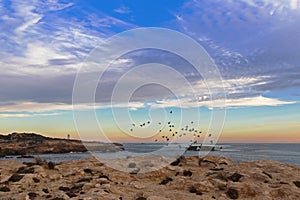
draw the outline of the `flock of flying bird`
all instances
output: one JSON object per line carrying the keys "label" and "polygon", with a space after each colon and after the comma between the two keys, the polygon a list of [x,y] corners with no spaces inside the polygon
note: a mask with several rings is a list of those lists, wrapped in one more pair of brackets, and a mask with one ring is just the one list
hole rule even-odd
{"label": "flock of flying bird", "polygon": [[[168,121],[167,126],[163,127],[159,130],[160,134],[163,130],[163,128],[167,128],[168,130],[164,131],[169,133],[169,135],[167,134],[160,136],[160,139],[154,139],[156,140],[154,141],[157,142],[161,139],[164,140],[167,142],[173,137],[177,136],[180,137],[184,136],[188,134],[193,134],[194,138],[200,138],[201,136],[202,131],[197,130],[196,128],[192,128],[194,121],[190,121],[190,126],[188,125],[187,125],[183,127],[178,131],[174,131],[175,126],[174,125],[171,121]],[[150,120],[146,122],[142,122],[144,123],[137,125],[133,123],[132,126],[133,127],[129,130],[132,132],[134,131],[134,127],[137,127],[135,126],[142,128],[146,127],[146,126],[151,124]],[[161,126],[163,124],[160,122],[157,124]],[[173,114],[173,112],[172,110],[168,113]],[[191,142],[197,142],[196,140],[194,141],[191,140]],[[209,134],[209,137],[211,137],[211,134]],[[212,141],[211,142],[212,144]]]}

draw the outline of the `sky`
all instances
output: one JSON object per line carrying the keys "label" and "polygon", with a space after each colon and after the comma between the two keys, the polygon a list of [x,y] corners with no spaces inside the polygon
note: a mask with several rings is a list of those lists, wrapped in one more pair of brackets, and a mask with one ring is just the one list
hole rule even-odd
{"label": "sky", "polygon": [[[212,97],[203,78],[188,61],[167,51],[156,49],[143,49],[127,53],[115,59],[103,74],[95,93],[95,102],[85,102],[74,107],[72,102],[74,84],[80,70],[91,75],[103,68],[87,61],[93,50],[115,35],[135,28],[158,27],[177,31],[188,36],[205,49],[215,64],[223,80],[223,86],[226,96],[224,126],[221,133],[216,135],[221,142],[300,142],[300,36],[300,0],[175,0],[162,0],[159,4],[150,0],[104,1],[29,0],[25,1],[0,0],[0,133],[7,134],[13,132],[33,132],[53,137],[65,137],[70,133],[72,138],[79,138],[89,140],[101,140],[101,134],[113,141],[152,141],[156,138],[160,138],[157,118],[162,120],[163,124],[171,120],[175,125],[175,129],[189,123],[196,117],[192,114],[200,114],[196,128],[208,134],[213,112]],[[173,69],[191,85],[193,93],[186,89],[176,77],[169,81],[172,89],[156,84],[141,86],[132,95],[130,102],[121,102],[112,109],[110,105],[113,88],[124,74],[139,69],[146,63],[160,63]],[[135,83],[141,79],[152,79],[156,82],[167,80],[168,74],[155,69],[154,64],[149,72],[142,71],[138,74],[129,77],[124,84]],[[124,124],[119,128],[113,113],[129,112],[132,116],[132,123],[139,124],[149,120],[157,124],[141,129],[135,128],[134,133],[130,134],[131,124]],[[92,110],[102,128],[96,128],[95,121],[89,117]],[[80,119],[74,120],[74,112],[81,114]],[[100,55],[97,59],[104,60],[109,58]],[[150,137],[142,138],[143,133]],[[108,50],[114,52],[113,46]],[[182,119],[182,113],[186,113]]]}

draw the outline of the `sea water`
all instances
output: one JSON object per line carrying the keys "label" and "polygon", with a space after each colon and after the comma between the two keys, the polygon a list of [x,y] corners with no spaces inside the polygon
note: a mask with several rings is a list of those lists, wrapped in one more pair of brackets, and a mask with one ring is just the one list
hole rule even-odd
{"label": "sea water", "polygon": [[[236,162],[241,161],[269,160],[273,160],[289,164],[300,166],[300,144],[281,144],[259,143],[233,143],[217,144],[222,147],[221,151],[202,152],[192,151],[188,151],[184,152],[185,146],[180,144],[172,146],[169,145],[169,148],[166,148],[167,144],[161,143],[123,143],[126,151],[113,153],[93,152],[94,155],[101,158],[112,158],[145,155],[149,155],[153,154],[170,157],[174,157],[179,156],[182,152],[186,156],[209,155],[217,156],[221,156],[229,158]],[[43,159],[57,163],[65,161],[74,160],[79,160],[91,157],[92,153],[86,152],[84,153],[51,154],[35,155],[40,157]],[[29,162],[33,160],[29,158],[17,158],[17,156],[10,157],[0,158],[0,160],[14,159],[23,162]]]}

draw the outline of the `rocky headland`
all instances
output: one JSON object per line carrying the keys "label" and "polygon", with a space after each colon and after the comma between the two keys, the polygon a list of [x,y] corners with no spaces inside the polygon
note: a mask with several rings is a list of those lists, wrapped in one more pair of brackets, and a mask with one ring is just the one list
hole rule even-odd
{"label": "rocky headland", "polygon": [[[215,157],[209,156],[200,158],[196,157],[180,158],[161,168],[157,168],[156,161],[169,160],[158,156],[150,159],[138,158],[130,158],[129,164],[120,160],[119,164],[125,167],[124,171],[119,171],[112,168],[94,158],[90,158],[79,161],[71,161],[55,164],[49,162],[38,160],[32,163],[25,163],[9,160],[0,162],[0,195],[1,199],[49,199],[53,200],[74,199],[99,199],[103,200],[107,199],[132,200],[156,200],[181,199],[185,200],[206,199],[262,199],[266,200],[277,199],[300,199],[300,167],[290,165],[268,160],[262,161],[233,163],[230,159],[219,157]],[[141,174],[138,170],[145,167],[154,169],[150,172]]]}
{"label": "rocky headland", "polygon": [[8,135],[0,135],[0,157],[8,156],[13,155],[39,154],[56,153],[82,152],[87,152],[87,145],[89,150],[91,149],[97,151],[109,151],[113,152],[122,150],[122,145],[114,143],[112,144],[96,142],[83,142],[79,140],[68,139],[52,138],[33,133],[13,133]]}

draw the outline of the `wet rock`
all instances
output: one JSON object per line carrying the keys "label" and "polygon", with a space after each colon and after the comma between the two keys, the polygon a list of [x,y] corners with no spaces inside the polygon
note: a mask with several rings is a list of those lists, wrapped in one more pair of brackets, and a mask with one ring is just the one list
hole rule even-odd
{"label": "wet rock", "polygon": [[35,183],[39,183],[40,181],[38,178],[34,177],[32,178]]}
{"label": "wet rock", "polygon": [[10,192],[11,191],[10,188],[7,187],[7,186],[4,186],[0,187],[0,192]]}
{"label": "wet rock", "polygon": [[295,186],[298,186],[296,187],[300,188],[300,181],[294,181],[293,184],[294,182]]}
{"label": "wet rock", "polygon": [[173,179],[169,177],[167,177],[167,178],[161,181],[160,184],[161,185],[165,185],[170,182],[174,180]]}
{"label": "wet rock", "polygon": [[264,171],[262,173],[269,177],[271,180],[273,178],[272,175]]}
{"label": "wet rock", "polygon": [[209,169],[212,171],[223,171],[224,169],[225,168],[220,168],[214,167]]}
{"label": "wet rock", "polygon": [[47,188],[43,188],[42,191],[47,194],[49,193],[49,190]]}
{"label": "wet rock", "polygon": [[199,191],[193,186],[191,186],[189,190],[190,193],[197,193]]}
{"label": "wet rock", "polygon": [[35,198],[39,195],[35,194],[37,193],[32,192],[28,193],[28,195],[29,199],[33,199],[31,200],[35,199],[37,199]]}
{"label": "wet rock", "polygon": [[23,175],[17,174],[13,174],[8,180],[8,182],[18,182],[25,176]]}
{"label": "wet rock", "polygon": [[172,166],[178,166],[180,162],[180,159],[177,159],[170,164]]}
{"label": "wet rock", "polygon": [[234,182],[238,182],[239,181],[241,177],[242,177],[244,176],[240,174],[235,172],[236,173],[232,174],[229,178],[228,176],[228,179]]}
{"label": "wet rock", "polygon": [[193,173],[192,172],[188,170],[184,170],[183,173],[184,177],[185,176],[191,177]]}
{"label": "wet rock", "polygon": [[59,190],[60,190],[65,192],[70,190],[70,188],[69,187],[61,186],[60,185]]}
{"label": "wet rock", "polygon": [[30,174],[34,173],[34,168],[33,167],[29,167],[29,168],[22,166],[24,167],[20,167],[17,172],[17,173],[24,174]]}
{"label": "wet rock", "polygon": [[197,194],[195,195],[203,195],[203,193],[199,191],[195,193]]}
{"label": "wet rock", "polygon": [[232,188],[230,188],[226,191],[226,195],[231,199],[238,199],[239,195],[237,190]]}
{"label": "wet rock", "polygon": [[78,183],[85,182],[89,182],[93,179],[91,178],[83,178],[81,179],[80,179],[76,182]]}
{"label": "wet rock", "polygon": [[52,162],[48,162],[47,166],[48,164],[48,169],[54,169],[55,168],[55,164]]}
{"label": "wet rock", "polygon": [[67,197],[74,198],[72,197],[77,197],[77,195],[75,193],[71,192],[70,192],[65,193],[69,196]]}
{"label": "wet rock", "polygon": [[227,189],[227,185],[225,184],[219,184],[218,187],[219,190],[223,190],[222,191]]}
{"label": "wet rock", "polygon": [[285,185],[289,183],[281,181],[278,183],[282,184],[286,184]]}
{"label": "wet rock", "polygon": [[186,158],[183,156],[181,156],[178,158],[169,165],[174,166],[182,166],[181,162],[182,163],[185,163],[186,162]]}
{"label": "wet rock", "polygon": [[82,190],[83,184],[78,184],[80,185],[75,185],[69,190],[73,193],[78,193]]}
{"label": "wet rock", "polygon": [[128,168],[135,168],[136,167],[136,163],[129,163]]}
{"label": "wet rock", "polygon": [[92,170],[88,168],[83,170],[85,171],[83,172],[90,174],[92,174]]}

